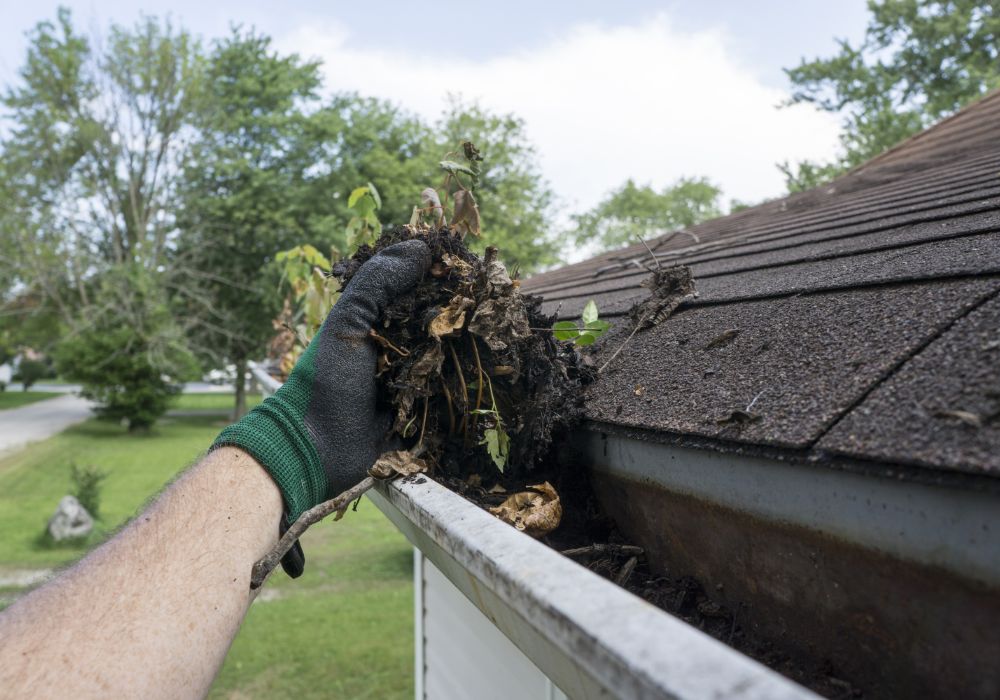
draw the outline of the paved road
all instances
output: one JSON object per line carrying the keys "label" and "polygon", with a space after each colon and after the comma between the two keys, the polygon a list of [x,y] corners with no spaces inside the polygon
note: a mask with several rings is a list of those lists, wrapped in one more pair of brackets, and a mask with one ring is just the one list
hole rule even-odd
{"label": "paved road", "polygon": [[0,411],[0,453],[4,453],[24,446],[29,443],[45,439],[60,432],[71,425],[84,421],[92,415],[89,401],[73,395],[64,395],[58,397],[37,402],[17,408]]}

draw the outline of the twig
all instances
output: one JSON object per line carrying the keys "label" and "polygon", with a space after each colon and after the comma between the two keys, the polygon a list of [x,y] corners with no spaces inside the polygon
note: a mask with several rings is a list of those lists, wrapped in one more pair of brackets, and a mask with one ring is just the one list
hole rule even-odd
{"label": "twig", "polygon": [[636,556],[643,554],[643,550],[641,547],[629,545],[597,544],[592,545],[568,549],[561,552],[564,556],[572,557],[596,554],[609,554],[614,555],[619,554],[623,555]]}
{"label": "twig", "polygon": [[455,430],[455,419],[452,401],[451,393],[444,378],[445,377],[440,377],[443,393],[446,399],[449,417],[449,435],[454,434]]}
{"label": "twig", "polygon": [[[481,405],[484,373],[482,367],[478,350],[478,346],[474,336],[470,335],[475,359],[478,372],[477,395],[475,411],[479,412]],[[475,414],[473,420],[475,428]]]}
{"label": "twig", "polygon": [[425,396],[420,436],[419,436],[417,444],[419,445],[423,445],[426,426],[427,417],[428,413],[428,409],[429,397]]}
{"label": "twig", "polygon": [[653,260],[656,265],[657,269],[662,269],[660,262],[646,241],[642,237],[637,235],[637,237],[649,253]]}
{"label": "twig", "polygon": [[448,343],[449,348],[458,376],[463,395],[462,421],[461,428],[463,433],[463,437],[467,439],[467,413],[469,405],[469,400],[467,386],[464,377],[464,373],[459,362],[458,356],[452,343]]}
{"label": "twig", "polygon": [[642,326],[643,324],[653,311],[650,310],[637,322],[631,333],[607,361],[598,369],[598,373],[602,373],[627,345]]}
{"label": "twig", "polygon": [[763,394],[766,390],[766,388],[760,391],[747,406],[745,409],[745,412],[749,413],[758,400]]}
{"label": "twig", "polygon": [[293,545],[309,527],[332,513],[344,510],[356,499],[362,495],[375,484],[375,478],[368,476],[356,485],[334,498],[319,504],[301,514],[271,550],[261,559],[255,563],[252,569],[250,585],[251,590],[258,589]]}
{"label": "twig", "polygon": [[615,583],[623,588],[626,585],[632,574],[638,562],[637,556],[632,556],[623,566],[615,578]]}

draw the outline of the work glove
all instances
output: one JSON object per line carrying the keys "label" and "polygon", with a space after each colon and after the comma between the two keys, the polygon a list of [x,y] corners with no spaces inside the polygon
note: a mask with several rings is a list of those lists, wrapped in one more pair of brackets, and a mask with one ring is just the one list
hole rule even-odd
{"label": "work glove", "polygon": [[[305,510],[336,496],[361,481],[387,445],[391,416],[376,406],[377,389],[375,380],[377,349],[368,335],[390,302],[416,285],[430,266],[431,254],[422,241],[410,240],[391,245],[364,263],[350,280],[322,326],[280,389],[219,435],[211,449],[231,445],[248,453],[267,470],[283,495],[285,513],[279,530],[283,533]],[[287,573],[295,578],[302,573],[305,559],[298,543],[281,562]]]}

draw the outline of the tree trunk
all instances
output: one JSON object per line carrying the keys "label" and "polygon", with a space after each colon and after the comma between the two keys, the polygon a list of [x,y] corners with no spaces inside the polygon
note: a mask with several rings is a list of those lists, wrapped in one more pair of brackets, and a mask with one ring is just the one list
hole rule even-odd
{"label": "tree trunk", "polygon": [[247,413],[246,390],[246,382],[245,377],[247,369],[247,358],[237,358],[235,364],[236,368],[235,389],[235,396],[234,421],[238,420]]}

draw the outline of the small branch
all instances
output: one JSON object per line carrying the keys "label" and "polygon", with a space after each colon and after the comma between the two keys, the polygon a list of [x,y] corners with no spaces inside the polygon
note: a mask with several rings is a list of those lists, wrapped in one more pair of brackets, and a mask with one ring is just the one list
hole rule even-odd
{"label": "small branch", "polygon": [[[481,403],[483,387],[483,381],[484,373],[482,367],[477,343],[474,336],[470,334],[475,360],[478,372],[477,393],[475,411],[479,411],[481,407]],[[473,428],[475,428],[476,420],[476,415],[473,416]]]}
{"label": "small branch", "polygon": [[301,514],[271,550],[252,567],[250,589],[255,590],[261,587],[273,570],[299,537],[312,525],[333,513],[345,510],[353,501],[361,496],[374,485],[376,480],[370,475],[356,485],[332,499],[319,504]]}
{"label": "small branch", "polygon": [[594,544],[592,545],[564,550],[560,553],[568,557],[573,557],[598,554],[622,555],[637,556],[643,554],[643,549],[637,546],[625,545],[603,544]]}
{"label": "small branch", "polygon": [[467,437],[467,413],[469,405],[469,400],[467,386],[465,381],[464,374],[458,359],[457,353],[452,343],[447,343],[455,366],[463,396],[462,415],[461,429],[464,437]]}
{"label": "small branch", "polygon": [[623,566],[615,578],[615,583],[621,587],[625,586],[629,580],[638,562],[637,556],[632,556]]}

